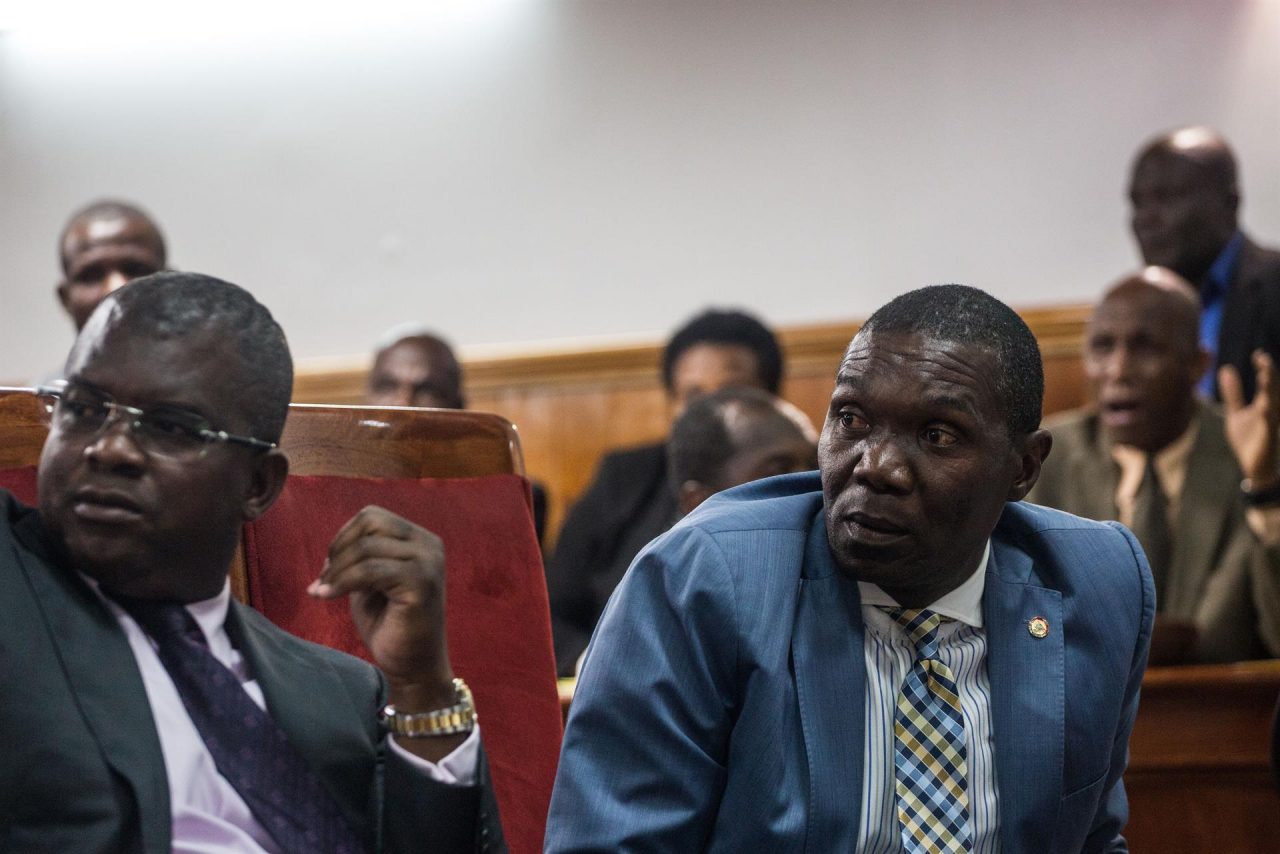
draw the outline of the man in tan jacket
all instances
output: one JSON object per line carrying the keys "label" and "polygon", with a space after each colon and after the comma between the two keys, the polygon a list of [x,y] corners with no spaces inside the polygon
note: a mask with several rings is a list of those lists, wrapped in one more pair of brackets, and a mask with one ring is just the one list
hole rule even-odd
{"label": "man in tan jacket", "polygon": [[1197,400],[1194,389],[1210,358],[1198,343],[1198,301],[1190,284],[1168,269],[1151,267],[1114,284],[1094,311],[1087,329],[1083,362],[1094,397],[1094,407],[1061,415],[1046,424],[1054,435],[1054,450],[1028,500],[1091,518],[1116,519],[1134,529],[1148,555],[1156,582],[1158,612],[1165,624],[1179,622],[1195,627],[1195,639],[1184,657],[1197,662],[1222,662],[1280,655],[1280,474],[1277,470],[1277,422],[1280,418],[1280,379],[1269,356],[1259,351],[1253,355],[1259,391],[1247,406],[1235,367],[1223,367],[1218,376],[1225,409]]}

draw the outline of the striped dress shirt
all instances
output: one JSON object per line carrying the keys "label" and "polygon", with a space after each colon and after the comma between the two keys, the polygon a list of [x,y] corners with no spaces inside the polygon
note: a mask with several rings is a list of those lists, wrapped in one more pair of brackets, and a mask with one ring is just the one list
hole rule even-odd
{"label": "striped dress shirt", "polygon": [[[878,606],[900,607],[889,595],[875,585],[859,582],[865,628],[864,645],[866,672],[863,790],[857,851],[863,854],[896,854],[904,851],[896,808],[894,750],[894,717],[899,691],[915,660],[915,649],[906,631]],[[989,541],[978,568],[964,583],[928,607],[934,612],[952,619],[939,627],[939,658],[954,673],[964,724],[968,771],[969,814],[973,854],[994,854],[999,851],[999,816],[991,712],[991,695],[986,663],[986,640],[981,605],[990,550]]]}

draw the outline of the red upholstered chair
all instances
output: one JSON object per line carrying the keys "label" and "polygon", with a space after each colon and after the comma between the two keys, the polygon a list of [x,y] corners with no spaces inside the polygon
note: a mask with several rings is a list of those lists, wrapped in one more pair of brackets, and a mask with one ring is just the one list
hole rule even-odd
{"label": "red upholstered chair", "polygon": [[282,443],[291,461],[291,476],[282,497],[260,520],[246,527],[243,550],[247,600],[275,623],[297,635],[366,657],[344,602],[318,602],[303,592],[321,569],[331,539],[346,521],[367,503],[382,506],[432,530],[444,541],[446,555],[448,640],[453,668],[473,689],[507,842],[513,852],[539,852],[558,758],[562,725],[555,676],[545,580],[515,428],[499,416],[465,411],[292,405]]}
{"label": "red upholstered chair", "polygon": [[[449,652],[456,672],[472,686],[507,840],[513,852],[539,851],[559,750],[562,723],[555,682],[546,589],[519,444],[513,426],[496,415],[457,411],[292,405],[282,444],[291,461],[291,476],[282,497],[260,520],[246,527],[241,551],[232,568],[232,591],[290,632],[367,658],[344,602],[317,602],[304,594],[304,587],[318,574],[333,535],[360,507],[375,503],[433,530],[446,544]],[[45,432],[29,390],[0,389],[0,484],[28,503],[35,501],[35,467]]]}

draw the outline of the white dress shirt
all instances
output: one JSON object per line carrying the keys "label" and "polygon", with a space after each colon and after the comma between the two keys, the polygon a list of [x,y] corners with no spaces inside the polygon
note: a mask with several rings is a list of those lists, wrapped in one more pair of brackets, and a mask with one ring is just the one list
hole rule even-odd
{"label": "white dress shirt", "polygon": [[[126,634],[141,673],[161,745],[169,787],[172,816],[172,849],[175,854],[276,853],[280,850],[230,783],[221,775],[188,713],[149,636],[116,602],[102,596]],[[230,601],[229,582],[216,597],[186,605],[203,632],[213,655],[237,676],[243,687],[258,706],[266,710],[265,696],[224,628]],[[436,764],[416,757],[389,739],[388,746],[433,779],[446,784],[473,785],[478,765],[479,730],[478,725],[460,746]]]}
{"label": "white dress shirt", "polygon": [[[915,662],[915,648],[905,630],[878,606],[901,607],[877,585],[859,582],[865,630],[864,651],[866,666],[863,790],[857,851],[867,854],[893,854],[904,851],[896,805],[894,751],[895,747],[894,714],[903,682]],[[929,606],[929,610],[952,619],[939,627],[939,659],[950,668],[955,678],[963,718],[968,776],[969,820],[973,854],[994,854],[999,851],[999,808],[996,785],[990,687],[986,663],[986,640],[981,605],[990,550],[989,541],[978,568],[964,583]]]}

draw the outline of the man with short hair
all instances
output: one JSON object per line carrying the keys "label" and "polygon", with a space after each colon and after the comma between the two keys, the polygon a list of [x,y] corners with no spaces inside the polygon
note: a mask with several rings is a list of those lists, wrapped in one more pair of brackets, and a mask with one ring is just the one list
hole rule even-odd
{"label": "man with short hair", "polygon": [[1239,228],[1238,213],[1241,197],[1234,154],[1223,136],[1207,127],[1187,127],[1159,136],[1145,145],[1134,162],[1129,190],[1132,212],[1132,229],[1145,263],[1169,268],[1197,287],[1202,307],[1199,332],[1201,346],[1211,355],[1209,364],[1198,380],[1202,396],[1222,399],[1217,382],[1217,368],[1232,364],[1240,374],[1246,401],[1253,398],[1255,381],[1252,353],[1259,348],[1280,359],[1280,252],[1261,248],[1248,239]]}
{"label": "man with short hair", "polygon": [[680,515],[687,515],[713,494],[749,482],[777,475],[816,469],[817,434],[807,416],[793,405],[761,389],[729,387],[694,400],[673,424],[669,446],[670,480],[677,487]]}
{"label": "man with short hair", "polygon": [[389,333],[385,342],[379,345],[366,384],[366,403],[375,406],[405,406],[465,409],[465,400],[462,387],[462,370],[451,346],[441,337],[420,329],[407,330],[402,328]]}
{"label": "man with short hair", "polygon": [[1,842],[10,849],[89,852],[233,851],[244,852],[471,851],[503,846],[469,695],[452,677],[444,626],[444,555],[438,537],[380,508],[366,507],[338,533],[309,593],[322,600],[350,596],[354,622],[377,667],[293,637],[231,598],[227,575],[244,524],[267,511],[284,486],[289,461],[278,448],[292,385],[292,362],[283,334],[268,311],[242,289],[205,275],[162,273],[137,280],[105,299],[83,328],[68,358],[64,384],[41,391],[51,424],[38,469],[39,509],[27,508],[3,495],[0,554],[0,663],[0,733],[6,744],[0,775]]}
{"label": "man with short hair", "polygon": [[[571,676],[610,594],[639,550],[679,519],[675,486],[668,479],[668,448],[665,442],[612,452],[603,457],[594,478],[568,513],[547,570],[558,672]],[[771,331],[754,317],[741,311],[711,309],[691,319],[672,336],[663,350],[661,372],[673,418],[695,397],[729,386],[757,387],[777,395],[783,371],[782,351]]]}
{"label": "man with short hair", "polygon": [[56,290],[60,302],[79,331],[97,306],[105,297],[131,280],[163,270],[166,265],[166,244],[160,229],[147,213],[132,203],[113,200],[103,200],[92,203],[73,214],[59,236],[59,255],[63,276]]}
{"label": "man with short hair", "polygon": [[1277,468],[1276,424],[1280,416],[1280,382],[1270,357],[1260,351],[1253,354],[1259,390],[1247,406],[1233,365],[1218,371],[1227,412],[1197,400],[1195,387],[1210,357],[1198,344],[1199,303],[1195,289],[1171,270],[1153,267],[1125,277],[1110,288],[1093,311],[1087,328],[1083,364],[1095,403],[1091,407],[1055,416],[1048,425],[1055,439],[1055,450],[1028,499],[1089,518],[1118,520],[1132,528],[1144,545],[1155,579],[1159,611],[1164,621],[1190,624],[1196,636],[1182,657],[1194,662],[1224,662],[1280,655],[1280,472]]}
{"label": "man with short hair", "polygon": [[1044,377],[1035,338],[1015,313],[980,290],[948,284],[907,293],[876,311],[854,338],[841,363],[818,450],[819,472],[775,477],[715,496],[640,554],[613,597],[588,650],[571,710],[548,824],[547,851],[730,851],[1089,852],[1122,850],[1127,807],[1122,779],[1155,608],[1151,578],[1136,542],[1126,530],[1022,503],[1051,447],[1050,435],[1038,428]]}

